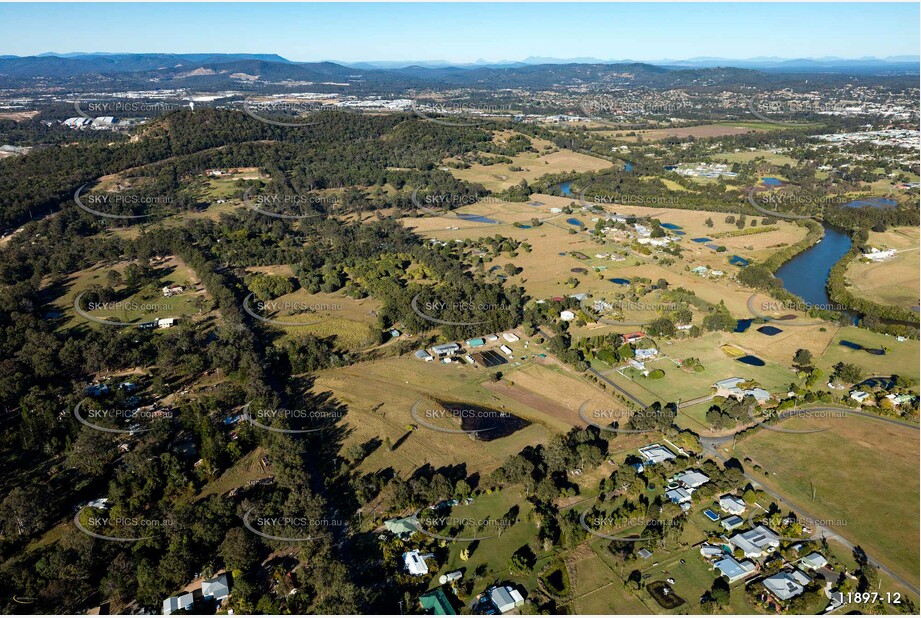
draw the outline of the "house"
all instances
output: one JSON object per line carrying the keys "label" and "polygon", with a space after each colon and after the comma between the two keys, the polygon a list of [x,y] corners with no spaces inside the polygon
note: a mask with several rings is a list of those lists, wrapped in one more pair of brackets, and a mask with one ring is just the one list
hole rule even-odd
{"label": "house", "polygon": [[414,353],[417,359],[423,360],[427,362],[433,360],[433,356],[424,350],[420,350]]}
{"label": "house", "polygon": [[814,552],[802,558],[802,565],[812,570],[817,570],[825,567],[828,563],[827,559],[821,554],[817,552]]}
{"label": "house", "polygon": [[173,326],[178,322],[178,318],[161,318],[156,321],[157,327],[161,329],[169,328]]}
{"label": "house", "polygon": [[719,498],[719,506],[722,511],[735,515],[740,515],[747,509],[745,502],[740,498],[730,494],[726,494]]}
{"label": "house", "polygon": [[388,332],[391,338],[396,338],[401,336],[401,332],[397,329],[392,329]]}
{"label": "house", "polygon": [[507,333],[503,333],[502,336],[507,342],[514,342],[519,341],[520,338],[516,335],[513,333],[509,332]]}
{"label": "house", "polygon": [[674,479],[679,483],[683,485],[686,489],[695,490],[709,481],[709,477],[702,473],[695,470],[687,470]]}
{"label": "house", "polygon": [[453,355],[461,349],[458,343],[450,343],[433,346],[431,350],[437,357],[441,357]]}
{"label": "house", "polygon": [[643,560],[648,559],[652,557],[652,555],[653,555],[651,551],[645,548],[640,548],[637,552],[640,558],[645,559]]}
{"label": "house", "polygon": [[644,456],[645,460],[648,465],[653,464],[660,463],[667,460],[676,458],[676,456],[667,448],[658,444],[653,444],[639,449],[639,453]]}
{"label": "house", "polygon": [[861,404],[870,397],[869,393],[862,391],[856,390],[850,392],[850,398],[854,400],[858,403]]}
{"label": "house", "polygon": [[111,390],[107,384],[94,384],[89,386],[84,389],[86,394],[90,396],[95,397],[108,394]]}
{"label": "house", "polygon": [[721,525],[726,531],[731,531],[742,526],[744,524],[744,520],[737,515],[732,515],[722,520]]}
{"label": "house", "polygon": [[755,564],[747,559],[740,562],[730,556],[726,556],[714,564],[714,568],[718,569],[728,580],[730,584],[743,578],[748,576],[756,570]]}
{"label": "house", "polygon": [[722,548],[714,545],[704,544],[700,547],[700,554],[705,558],[710,559],[722,556],[724,552]]}
{"label": "house", "polygon": [[472,348],[476,347],[480,347],[484,346],[486,342],[483,338],[473,338],[475,339],[470,339],[466,341],[466,345]]}
{"label": "house", "polygon": [[513,355],[513,352],[511,348],[510,348],[506,345],[500,345],[500,350],[504,353],[509,356]]}
{"label": "house", "polygon": [[565,310],[560,313],[560,318],[564,321],[571,321],[575,319],[575,313],[569,310]]}
{"label": "house", "polygon": [[428,567],[423,556],[422,557],[417,549],[403,554],[404,565],[409,574],[415,576],[422,576],[428,574]]}
{"label": "house", "polygon": [[635,359],[629,359],[628,364],[634,368],[641,371],[645,370],[645,364]]}
{"label": "house", "polygon": [[646,337],[645,333],[641,331],[634,332],[623,335],[623,338],[626,343],[634,343]]}
{"label": "house", "polygon": [[181,286],[166,286],[162,288],[162,295],[165,297],[170,297],[174,295],[181,294],[185,289]]}
{"label": "house", "polygon": [[804,572],[797,570],[790,572],[783,571],[764,579],[762,583],[769,594],[773,596],[780,601],[787,601],[803,593],[805,588],[812,580]]}
{"label": "house", "polygon": [[691,493],[682,488],[676,488],[667,491],[665,495],[671,502],[680,505],[691,501]]}
{"label": "house", "polygon": [[410,537],[418,528],[418,520],[414,517],[406,517],[387,520],[384,523],[385,529],[396,537],[404,539]]}
{"label": "house", "polygon": [[569,297],[575,299],[580,302],[585,300],[588,296],[587,293],[576,293],[578,294],[573,294],[569,295]]}
{"label": "house", "polygon": [[707,274],[709,270],[706,266],[699,266],[692,269],[690,271],[700,276],[703,276]]}
{"label": "house", "polygon": [[725,274],[724,271],[714,269],[710,271],[710,275],[713,277],[721,277]]}
{"label": "house", "polygon": [[457,615],[453,607],[445,594],[441,588],[437,588],[420,596],[419,602],[425,614],[432,615]]}
{"label": "house", "polygon": [[895,405],[900,405],[910,403],[914,400],[914,396],[909,394],[889,394],[884,397]]}
{"label": "house", "polygon": [[647,348],[643,349],[638,349],[634,350],[634,357],[638,360],[643,361],[653,359],[658,356],[658,350],[655,348]]}
{"label": "house", "polygon": [[498,340],[498,336],[493,334],[492,335],[488,335],[486,338],[488,342],[494,342]]}
{"label": "house", "polygon": [[888,260],[896,255],[896,249],[880,250],[872,246],[869,251],[862,254],[862,257],[869,260],[878,262]]}
{"label": "house", "polygon": [[760,525],[755,528],[746,532],[735,535],[729,539],[730,544],[743,551],[746,558],[758,558],[775,550],[779,545],[780,540],[778,535],[763,525]]}
{"label": "house", "polygon": [[230,595],[230,590],[226,573],[217,576],[211,579],[204,580],[202,583],[202,596],[206,599],[212,599],[218,602],[226,598]]}
{"label": "house", "polygon": [[740,401],[748,396],[752,396],[760,403],[770,400],[771,396],[769,392],[762,388],[757,387],[744,388],[740,385],[750,382],[744,378],[736,377],[722,379],[711,386],[716,389],[716,395],[726,397],[732,397]]}
{"label": "house", "polygon": [[163,615],[170,615],[174,612],[181,610],[191,613],[194,603],[193,593],[189,592],[176,597],[171,597],[163,601]]}
{"label": "house", "polygon": [[524,599],[518,590],[511,586],[497,586],[487,590],[488,597],[499,612],[503,614],[507,613],[524,604]]}

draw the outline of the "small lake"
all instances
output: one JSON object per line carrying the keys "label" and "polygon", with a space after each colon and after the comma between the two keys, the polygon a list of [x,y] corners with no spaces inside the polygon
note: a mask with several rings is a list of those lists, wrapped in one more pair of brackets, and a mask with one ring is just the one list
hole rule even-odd
{"label": "small lake", "polygon": [[710,242],[713,240],[712,239],[705,237],[701,237],[699,238],[691,238],[692,242],[699,243],[705,243]]}
{"label": "small lake", "polygon": [[456,214],[457,218],[467,221],[472,221],[491,224],[499,223],[497,221],[486,217],[481,215],[465,214]]}
{"label": "small lake", "polygon": [[627,172],[631,172],[633,169],[633,164],[629,162],[626,162],[625,165],[624,170]]}
{"label": "small lake", "polygon": [[584,227],[584,224],[579,220],[575,218],[570,218],[565,221],[571,225],[580,227]]}
{"label": "small lake", "polygon": [[831,269],[851,248],[851,239],[847,234],[829,226],[824,226],[824,237],[816,244],[802,252],[781,266],[775,274],[783,283],[783,287],[813,305],[832,306],[825,287]]}
{"label": "small lake", "polygon": [[571,196],[572,194],[571,187],[572,181],[567,181],[559,185],[560,192],[561,190],[562,195],[567,196]]}
{"label": "small lake", "polygon": [[894,208],[897,204],[896,200],[885,198],[867,198],[865,199],[852,201],[844,205],[845,207],[852,208],[860,208],[867,207],[881,209],[890,208]]}
{"label": "small lake", "polygon": [[735,359],[739,362],[747,365],[760,367],[766,365],[765,361],[755,356],[750,355],[746,355]]}
{"label": "small lake", "polygon": [[780,186],[784,183],[781,180],[773,177],[765,177],[761,179],[765,185],[774,186]]}
{"label": "small lake", "polygon": [[679,230],[684,229],[680,226],[675,224],[669,223],[660,223],[661,227],[665,229],[672,230]]}
{"label": "small lake", "polygon": [[742,333],[746,331],[752,326],[753,320],[751,319],[741,319],[737,320],[737,324],[733,332],[738,333]]}
{"label": "small lake", "polygon": [[613,278],[608,280],[611,282],[620,285],[628,285],[630,284],[630,280],[622,278]]}

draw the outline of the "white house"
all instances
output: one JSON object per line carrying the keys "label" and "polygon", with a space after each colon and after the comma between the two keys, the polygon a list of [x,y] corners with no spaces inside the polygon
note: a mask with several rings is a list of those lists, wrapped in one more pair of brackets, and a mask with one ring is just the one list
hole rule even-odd
{"label": "white house", "polygon": [[502,336],[507,342],[514,342],[519,341],[519,337],[513,333],[509,332],[505,333],[503,333]]}
{"label": "white house", "polygon": [[575,313],[569,310],[563,310],[560,314],[560,318],[564,321],[571,321],[575,319]]}
{"label": "white house", "polygon": [[660,463],[667,460],[676,458],[676,456],[667,448],[658,444],[652,444],[637,450],[645,459],[646,463],[651,464]]}
{"label": "white house", "polygon": [[729,539],[730,544],[743,551],[746,558],[758,558],[776,549],[779,545],[780,540],[778,535],[763,525],[760,525],[755,528],[746,532],[735,535]]}
{"label": "white house", "polygon": [[762,583],[769,592],[778,599],[782,601],[786,601],[795,597],[803,593],[806,585],[813,581],[806,574],[798,570],[791,572],[780,572],[763,580]]}
{"label": "white house", "polygon": [[220,601],[226,598],[230,595],[230,590],[226,573],[210,579],[204,580],[202,584],[202,596],[207,599],[213,599],[216,601]]}
{"label": "white house", "polygon": [[188,612],[192,610],[194,603],[193,593],[189,592],[176,597],[170,597],[163,601],[163,615],[171,615],[174,611],[184,610]]}
{"label": "white house", "polygon": [[638,360],[643,361],[653,359],[658,355],[658,350],[655,348],[642,348],[634,350],[634,357]]}
{"label": "white house", "polygon": [[675,488],[677,489],[668,490],[665,495],[672,503],[679,504],[690,502],[692,498],[690,493],[686,490],[682,488]]}
{"label": "white house", "polygon": [[869,393],[862,391],[856,390],[850,392],[850,398],[861,404],[870,397]]}
{"label": "white house", "polygon": [[420,554],[418,550],[414,550],[403,554],[403,558],[406,570],[410,575],[417,576],[422,576],[428,574],[428,567],[424,559]]}
{"label": "white house", "polygon": [[709,481],[709,477],[702,473],[695,470],[687,470],[674,479],[679,483],[683,485],[686,489],[695,490]]}
{"label": "white house", "polygon": [[159,318],[156,323],[158,328],[162,329],[169,328],[173,326],[178,322],[178,318]]}
{"label": "white house", "polygon": [[731,515],[721,521],[721,525],[725,530],[730,531],[740,527],[744,524],[744,520],[737,515]]}
{"label": "white house", "polygon": [[733,583],[751,574],[756,568],[753,562],[746,560],[739,562],[729,555],[714,563],[714,568],[718,569],[728,579],[729,583]]}
{"label": "white house", "polygon": [[802,559],[802,564],[806,567],[812,570],[816,570],[825,567],[828,563],[826,558],[821,554],[817,552],[813,552]]}
{"label": "white house", "polygon": [[507,613],[524,604],[524,599],[518,590],[511,586],[496,586],[488,591],[489,598],[498,611],[503,614]]}
{"label": "white house", "polygon": [[513,353],[512,349],[510,348],[506,345],[500,345],[500,350],[507,355],[511,356]]}
{"label": "white house", "polygon": [[419,350],[415,353],[415,357],[421,360],[428,362],[433,360],[433,356],[425,350]]}

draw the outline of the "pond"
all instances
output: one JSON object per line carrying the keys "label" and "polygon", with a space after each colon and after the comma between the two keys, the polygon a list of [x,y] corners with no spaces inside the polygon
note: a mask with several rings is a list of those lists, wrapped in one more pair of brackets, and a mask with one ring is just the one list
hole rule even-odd
{"label": "pond", "polygon": [[468,221],[472,221],[491,224],[499,223],[497,221],[486,217],[481,215],[468,214],[456,213],[457,218]]}
{"label": "pond", "polygon": [[560,183],[559,188],[563,196],[571,196],[572,194],[571,188],[572,182],[570,181]]}
{"label": "pond", "polygon": [[759,367],[765,366],[765,361],[755,356],[750,355],[746,355],[735,359],[739,362],[747,365]]}
{"label": "pond", "polygon": [[713,240],[712,239],[705,237],[700,237],[698,238],[691,238],[692,242],[699,243],[705,243],[710,242]]}
{"label": "pond", "polygon": [[611,282],[620,285],[628,285],[630,284],[630,280],[622,278],[613,278],[608,280]]}
{"label": "pond", "polygon": [[741,266],[746,266],[750,263],[748,260],[736,255],[730,256],[729,263],[731,264]]}
{"label": "pond", "polygon": [[774,186],[780,186],[784,183],[781,180],[773,177],[765,177],[761,179],[765,185]]}
{"label": "pond", "polygon": [[660,223],[661,227],[670,230],[679,230],[684,229],[680,226],[675,224],[669,223]]}
{"label": "pond", "polygon": [[880,209],[887,208],[894,208],[897,204],[896,200],[888,198],[865,198],[867,199],[856,200],[843,205],[849,208],[860,208],[867,207]]}
{"label": "pond", "polygon": [[571,225],[580,227],[584,227],[584,224],[579,220],[575,218],[569,218],[568,220],[567,218],[567,223],[571,224]]}
{"label": "pond", "polygon": [[741,319],[737,320],[737,324],[733,332],[740,333],[747,331],[753,323],[753,319]]}
{"label": "pond", "polygon": [[772,326],[766,326],[759,327],[757,331],[768,336],[774,336],[778,334],[783,332],[782,329],[777,328]]}

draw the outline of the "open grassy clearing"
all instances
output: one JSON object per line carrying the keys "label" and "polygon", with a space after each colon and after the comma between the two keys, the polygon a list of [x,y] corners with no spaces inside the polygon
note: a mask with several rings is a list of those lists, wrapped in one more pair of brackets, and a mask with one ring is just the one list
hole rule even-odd
{"label": "open grassy clearing", "polygon": [[[491,165],[473,164],[468,169],[450,169],[451,174],[458,178],[469,182],[482,184],[486,189],[493,191],[502,191],[519,183],[523,180],[531,182],[546,174],[555,174],[571,172],[577,173],[607,169],[614,165],[609,161],[564,149],[554,149],[545,154],[544,147],[552,143],[545,140],[531,138],[532,143],[539,152],[524,152],[511,158],[513,163],[499,163]],[[512,171],[513,167],[523,168],[519,171]]]}
{"label": "open grassy clearing", "polygon": [[[700,138],[707,138],[740,135],[748,133],[761,132],[776,130],[778,126],[767,123],[741,122],[739,123],[718,123],[687,127],[679,127],[633,131],[621,130],[605,131],[600,133],[606,136],[629,142],[636,142],[640,136],[645,141],[659,141],[670,137],[685,138],[689,137]],[[627,135],[631,132],[635,135]]]}
{"label": "open grassy clearing", "polygon": [[[204,316],[211,308],[211,299],[201,286],[195,273],[177,257],[173,256],[154,265],[160,277],[161,286],[180,285],[186,289],[180,294],[165,298],[159,287],[145,288],[132,296],[115,301],[110,305],[86,312],[95,317],[124,322],[144,322],[167,317],[187,318]],[[121,262],[114,264],[102,264],[74,273],[67,278],[61,288],[48,291],[56,295],[50,302],[53,311],[68,319],[61,324],[62,329],[90,322],[75,313],[73,304],[76,297],[93,285],[107,285],[107,273],[112,270],[122,273],[130,262]],[[83,308],[88,309],[84,301]]]}
{"label": "open grassy clearing", "polygon": [[[494,372],[468,365],[428,363],[409,357],[386,359],[320,372],[314,390],[330,392],[350,409],[344,420],[350,430],[344,446],[387,438],[397,447],[391,452],[381,447],[360,464],[363,469],[370,470],[391,467],[400,472],[407,473],[426,463],[435,467],[465,463],[469,473],[476,471],[487,473],[497,467],[509,456],[518,453],[525,445],[543,443],[554,432],[563,432],[577,422],[578,404],[573,410],[525,387],[520,383],[541,385],[557,384],[559,388],[581,388],[589,397],[593,387],[581,379],[529,361],[522,362],[521,370],[512,365],[497,367],[506,378],[498,386],[488,378]],[[531,423],[508,436],[489,441],[473,440],[469,435],[445,433],[421,426],[410,433],[406,427],[416,423],[410,412],[414,403],[433,399],[465,403],[510,413]],[[510,345],[517,354],[524,351],[523,340]],[[513,382],[514,397],[501,390]],[[544,407],[548,402],[555,405],[549,409]]]}
{"label": "open grassy clearing", "polygon": [[917,583],[919,564],[918,549],[919,539],[919,482],[917,470],[919,444],[918,431],[852,415],[835,419],[796,418],[785,422],[784,427],[799,430],[822,428],[828,431],[796,435],[763,430],[736,442],[731,454],[740,458],[750,457],[770,472],[763,482],[781,491],[817,518],[842,524],[830,526],[867,550],[870,555],[884,560],[905,578]]}
{"label": "open grassy clearing", "polygon": [[895,249],[897,253],[894,257],[882,262],[864,262],[858,259],[851,263],[847,269],[846,276],[855,294],[878,303],[894,305],[907,308],[919,306],[919,283],[918,274],[921,269],[921,260],[919,260],[919,230],[915,228],[901,227],[889,229],[885,232],[870,232],[867,244],[880,250]]}
{"label": "open grassy clearing", "polygon": [[[869,375],[890,375],[895,373],[919,379],[919,352],[921,352],[921,342],[914,340],[898,341],[893,337],[854,327],[844,327],[836,332],[827,347],[813,351],[819,367],[827,373],[833,365],[840,361],[857,364],[865,369]],[[839,344],[841,340],[852,342],[871,349],[889,348],[885,355],[875,355],[862,350],[856,350]]]}

